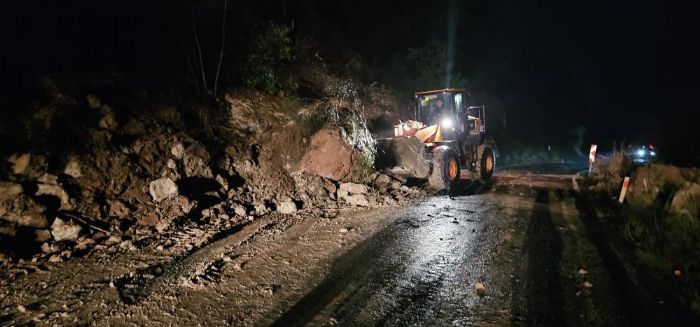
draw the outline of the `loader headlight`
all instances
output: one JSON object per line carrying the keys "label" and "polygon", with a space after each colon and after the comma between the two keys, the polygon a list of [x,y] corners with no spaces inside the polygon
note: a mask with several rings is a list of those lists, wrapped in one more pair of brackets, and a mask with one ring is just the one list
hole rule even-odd
{"label": "loader headlight", "polygon": [[441,124],[440,124],[442,128],[449,129],[453,128],[453,122],[451,118],[444,118],[441,120]]}
{"label": "loader headlight", "polygon": [[639,157],[644,157],[646,154],[646,150],[647,149],[641,148],[636,151],[636,156]]}

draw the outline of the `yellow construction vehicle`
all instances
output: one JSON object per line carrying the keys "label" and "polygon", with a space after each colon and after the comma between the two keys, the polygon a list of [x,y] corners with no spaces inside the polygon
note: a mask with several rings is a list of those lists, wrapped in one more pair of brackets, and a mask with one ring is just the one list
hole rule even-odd
{"label": "yellow construction vehicle", "polygon": [[492,138],[486,136],[485,106],[468,106],[468,93],[463,89],[455,88],[415,92],[416,103],[414,119],[394,125],[394,137],[379,139],[378,144],[377,168],[387,170],[393,174],[426,181],[430,188],[437,190],[455,188],[461,180],[489,181],[495,170],[497,153],[495,143]]}

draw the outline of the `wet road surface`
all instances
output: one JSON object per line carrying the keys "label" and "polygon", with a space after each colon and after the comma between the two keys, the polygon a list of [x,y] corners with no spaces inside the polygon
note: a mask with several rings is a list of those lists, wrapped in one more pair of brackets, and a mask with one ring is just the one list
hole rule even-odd
{"label": "wet road surface", "polygon": [[585,326],[626,326],[684,324],[684,318],[675,318],[676,311],[637,290],[625,263],[604,239],[602,228],[589,204],[582,204],[572,190],[570,176],[546,177],[546,187],[530,186],[533,176],[521,176],[517,182],[512,178],[491,187],[481,187],[453,197],[433,197],[414,207],[396,210],[396,221],[333,261],[333,268],[322,281],[272,322],[272,326],[321,325],[368,326],[454,326],[472,325]]}
{"label": "wet road surface", "polygon": [[122,251],[117,249],[52,265],[47,270],[18,277],[0,288],[0,324],[141,326],[322,326],[667,326],[697,325],[670,295],[676,285],[658,283],[635,265],[623,246],[612,244],[611,233],[606,230],[595,204],[571,190],[573,175],[540,174],[518,171],[498,173],[492,185],[474,185],[452,196],[432,196],[401,207],[392,206],[363,210],[340,211],[327,219],[315,215],[273,216],[258,219],[192,249],[169,255],[157,247]]}

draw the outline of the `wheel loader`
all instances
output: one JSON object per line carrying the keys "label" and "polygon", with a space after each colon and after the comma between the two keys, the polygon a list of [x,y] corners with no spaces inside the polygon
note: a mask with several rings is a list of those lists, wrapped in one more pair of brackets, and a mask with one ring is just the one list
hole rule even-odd
{"label": "wheel loader", "polygon": [[413,119],[394,125],[394,137],[377,139],[377,168],[398,176],[426,182],[429,187],[437,191],[455,189],[463,181],[489,181],[495,170],[497,151],[494,139],[485,135],[485,106],[470,106],[467,92],[460,88],[447,88],[435,90],[415,92],[416,105]]}

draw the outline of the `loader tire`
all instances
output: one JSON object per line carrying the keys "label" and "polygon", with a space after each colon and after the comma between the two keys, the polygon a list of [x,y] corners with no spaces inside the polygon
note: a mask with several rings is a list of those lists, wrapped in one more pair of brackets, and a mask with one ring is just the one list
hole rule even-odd
{"label": "loader tire", "polygon": [[438,147],[433,152],[433,165],[431,174],[428,181],[430,188],[436,191],[440,191],[447,190],[448,192],[456,187],[459,180],[460,172],[459,162],[455,153],[450,149],[446,147]]}
{"label": "loader tire", "polygon": [[480,145],[479,148],[479,155],[478,162],[476,166],[476,177],[483,182],[489,182],[495,171],[496,160],[495,153],[492,147],[488,145]]}

